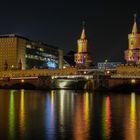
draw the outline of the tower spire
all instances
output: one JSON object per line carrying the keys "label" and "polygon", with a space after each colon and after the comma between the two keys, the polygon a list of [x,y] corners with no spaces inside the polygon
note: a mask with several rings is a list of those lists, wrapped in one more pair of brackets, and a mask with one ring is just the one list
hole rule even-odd
{"label": "tower spire", "polygon": [[132,29],[132,33],[135,34],[138,32],[136,20],[137,14],[134,14],[134,24]]}
{"label": "tower spire", "polygon": [[86,38],[85,31],[85,21],[83,21],[83,27],[81,35],[81,38],[79,39],[85,39]]}
{"label": "tower spire", "polygon": [[134,22],[136,22],[137,14],[135,12],[134,17]]}
{"label": "tower spire", "polygon": [[85,27],[85,21],[82,22],[83,26],[83,30]]}

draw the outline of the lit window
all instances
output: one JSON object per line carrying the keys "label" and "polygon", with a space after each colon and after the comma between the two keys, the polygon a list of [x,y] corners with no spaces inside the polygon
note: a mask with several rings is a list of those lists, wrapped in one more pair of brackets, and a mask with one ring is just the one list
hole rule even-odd
{"label": "lit window", "polygon": [[26,44],[26,48],[32,48],[31,45],[28,44],[27,46]]}
{"label": "lit window", "polygon": [[39,48],[39,49],[42,53],[44,50],[43,48]]}

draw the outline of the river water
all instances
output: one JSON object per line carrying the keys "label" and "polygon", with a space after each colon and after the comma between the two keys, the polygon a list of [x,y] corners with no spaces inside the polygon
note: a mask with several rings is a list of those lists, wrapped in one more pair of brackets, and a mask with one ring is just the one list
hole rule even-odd
{"label": "river water", "polygon": [[15,139],[22,140],[53,140],[57,139],[84,140],[92,139],[95,140],[140,140],[140,94],[132,92],[130,93],[99,93],[82,91],[62,90],[50,91],[16,90],[0,90],[0,140]]}

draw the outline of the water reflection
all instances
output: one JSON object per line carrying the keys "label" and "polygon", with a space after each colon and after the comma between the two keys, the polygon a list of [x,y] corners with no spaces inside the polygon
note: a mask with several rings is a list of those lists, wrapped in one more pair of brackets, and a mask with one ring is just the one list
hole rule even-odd
{"label": "water reflection", "polygon": [[59,94],[60,94],[60,118],[59,116],[60,120],[60,123],[59,121],[60,125],[60,131],[63,132],[64,132],[64,118],[65,112],[64,114],[64,109],[66,105],[64,103],[65,99],[64,98],[65,94],[65,90],[61,90]]}
{"label": "water reflection", "polygon": [[131,111],[130,115],[131,113],[130,118],[131,122],[130,120],[131,127],[134,131],[136,128],[136,104],[135,93],[131,93]]}
{"label": "water reflection", "polygon": [[47,95],[46,106],[45,115],[46,121],[45,119],[46,123],[45,124],[46,128],[46,132],[47,136],[46,134],[47,137],[46,138],[50,140],[52,140],[54,136],[54,98],[55,94],[53,90],[51,93],[51,95],[49,94]]}
{"label": "water reflection", "polygon": [[85,127],[84,125],[85,128],[86,136],[89,137],[89,133],[90,123],[90,117],[89,119],[90,111],[90,106],[89,102],[90,104],[89,99],[89,94],[87,91],[84,95],[84,115]]}
{"label": "water reflection", "polygon": [[128,140],[136,140],[136,102],[135,93],[133,93],[135,92],[131,93],[131,101],[130,110],[130,114],[129,129],[129,136],[127,133],[128,137],[127,135]]}
{"label": "water reflection", "polygon": [[25,130],[25,113],[24,100],[24,91],[22,88],[20,98],[20,117],[19,122],[21,135],[23,135],[23,134]]}
{"label": "water reflection", "polygon": [[74,99],[76,100],[75,103],[75,114],[73,126],[74,128],[74,139],[77,140],[82,140],[87,139],[89,138],[90,130],[90,122],[91,124],[89,116],[90,114],[90,109],[91,109],[89,105],[90,105],[89,100],[89,93],[87,92],[83,94],[83,95],[84,96],[80,95],[76,98]]}
{"label": "water reflection", "polygon": [[15,110],[15,106],[14,93],[15,91],[14,90],[10,90],[10,95],[9,108],[9,135],[10,139],[14,139],[15,135],[15,120],[16,122],[15,117],[15,112],[16,114]]}
{"label": "water reflection", "polygon": [[111,108],[110,97],[108,96],[103,98],[102,113],[102,135],[103,139],[110,139],[111,131]]}
{"label": "water reflection", "polygon": [[140,95],[135,93],[125,94],[113,93],[109,94],[99,93],[92,93],[81,91],[58,90],[49,92],[43,91],[10,90],[9,90],[0,91],[0,139],[39,139],[43,140],[45,139],[49,140],[60,139],[73,139],[78,140],[99,139],[115,140],[113,139],[135,140],[140,139],[140,133],[139,135],[140,127],[140,115],[139,111],[140,107],[139,99],[140,101]]}

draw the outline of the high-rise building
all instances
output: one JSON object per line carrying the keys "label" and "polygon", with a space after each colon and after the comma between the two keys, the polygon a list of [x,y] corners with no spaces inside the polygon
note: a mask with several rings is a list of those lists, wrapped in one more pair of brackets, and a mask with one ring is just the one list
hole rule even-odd
{"label": "high-rise building", "polygon": [[77,43],[78,47],[77,52],[74,57],[74,61],[75,61],[77,67],[83,68],[87,68],[91,65],[92,61],[91,57],[88,52],[88,45],[87,44],[88,42],[86,38],[84,25],[83,23],[83,27],[80,39],[78,39]]}
{"label": "high-rise building", "polygon": [[62,50],[50,45],[45,44],[45,43],[34,41],[28,39],[17,35],[11,34],[7,35],[1,35],[0,38],[0,70],[13,69],[30,69],[34,67],[39,68],[62,68],[63,66],[63,52]]}
{"label": "high-rise building", "polygon": [[134,22],[133,26],[132,31],[128,36],[129,46],[127,50],[125,50],[125,60],[126,60],[128,64],[138,64],[136,65],[140,64],[140,33],[138,31],[136,19],[136,15],[134,15]]}

